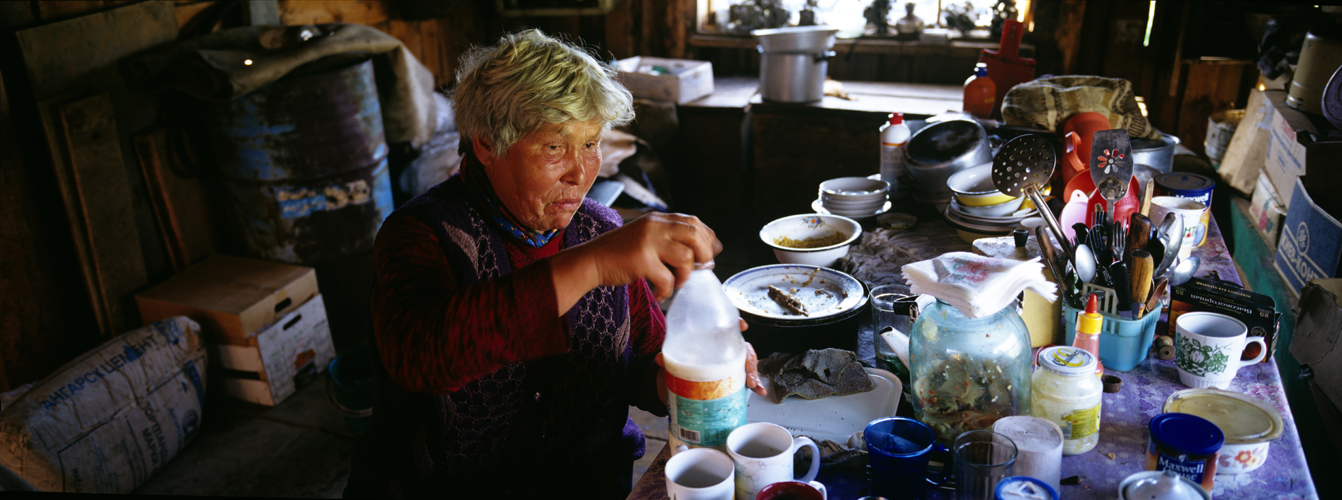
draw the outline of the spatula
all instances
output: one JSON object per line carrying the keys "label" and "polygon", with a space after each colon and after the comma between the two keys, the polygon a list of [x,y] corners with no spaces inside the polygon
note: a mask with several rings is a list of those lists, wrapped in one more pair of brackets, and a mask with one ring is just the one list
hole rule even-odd
{"label": "spatula", "polygon": [[1047,185],[1056,164],[1056,153],[1052,145],[1042,135],[1028,134],[1014,138],[1003,145],[994,158],[991,174],[994,185],[999,191],[1014,197],[1027,196],[1038,209],[1061,246],[1064,254],[1071,260],[1074,268],[1076,264],[1074,259],[1075,251],[1070,245],[1059,223],[1046,203],[1041,193],[1041,186]]}
{"label": "spatula", "polygon": [[1115,204],[1126,195],[1127,189],[1132,177],[1133,163],[1131,145],[1127,131],[1122,129],[1096,131],[1092,143],[1090,161],[1090,171],[1097,190],[1107,203],[1107,212],[1112,218],[1115,214]]}

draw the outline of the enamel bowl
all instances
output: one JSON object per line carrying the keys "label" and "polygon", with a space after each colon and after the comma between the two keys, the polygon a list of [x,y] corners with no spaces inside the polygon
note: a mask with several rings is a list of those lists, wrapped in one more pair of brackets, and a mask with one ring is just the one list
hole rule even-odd
{"label": "enamel bowl", "polygon": [[1284,429],[1281,415],[1276,409],[1261,400],[1244,394],[1212,388],[1182,390],[1174,393],[1167,399],[1163,408],[1165,412],[1189,413],[1206,419],[1221,429],[1226,438],[1219,452],[1216,474],[1239,474],[1253,471],[1266,463],[1271,442],[1280,436]]}
{"label": "enamel bowl", "polygon": [[[847,254],[851,245],[861,237],[862,227],[855,221],[845,216],[822,214],[802,214],[780,218],[764,226],[760,232],[760,239],[772,248],[775,256],[783,264],[804,264],[825,267],[833,265],[835,261]],[[782,245],[780,241],[785,237],[792,240],[804,240],[808,238],[826,238],[837,233],[843,237],[839,242],[821,247],[811,248],[796,248]]]}
{"label": "enamel bowl", "polygon": [[992,163],[987,163],[960,171],[950,176],[947,180],[947,187],[953,193],[953,197],[963,205],[975,207],[997,205],[1021,198],[1004,194],[995,187],[991,175]]}

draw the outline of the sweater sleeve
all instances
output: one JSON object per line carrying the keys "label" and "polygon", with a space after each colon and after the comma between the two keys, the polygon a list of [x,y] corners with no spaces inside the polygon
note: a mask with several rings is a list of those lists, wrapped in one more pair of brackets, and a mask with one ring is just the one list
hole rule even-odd
{"label": "sweater sleeve", "polygon": [[664,315],[645,281],[640,279],[628,287],[629,292],[631,339],[635,356],[628,396],[630,404],[659,416],[666,416],[668,411],[656,391],[656,377],[660,368],[654,360],[660,351],[665,338],[666,326]]}
{"label": "sweater sleeve", "polygon": [[437,238],[430,229],[414,217],[389,217],[377,235],[374,251],[375,281],[371,296],[371,309],[375,338],[382,362],[393,382],[407,391],[440,394],[453,392],[473,380],[509,364],[567,352],[570,332],[559,314],[548,260],[542,260],[502,277],[466,286],[452,269]]}

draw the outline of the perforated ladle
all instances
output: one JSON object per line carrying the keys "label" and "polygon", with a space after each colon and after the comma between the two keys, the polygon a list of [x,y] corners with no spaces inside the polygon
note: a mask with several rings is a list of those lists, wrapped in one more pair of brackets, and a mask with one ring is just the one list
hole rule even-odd
{"label": "perforated ladle", "polygon": [[1062,248],[1064,256],[1068,256],[1074,268],[1078,265],[1075,260],[1075,251],[1052,212],[1048,207],[1041,193],[1041,186],[1047,185],[1056,165],[1056,153],[1052,145],[1042,135],[1030,134],[1017,137],[1009,141],[999,150],[994,159],[991,173],[994,186],[1000,191],[1012,197],[1027,196],[1039,211]]}

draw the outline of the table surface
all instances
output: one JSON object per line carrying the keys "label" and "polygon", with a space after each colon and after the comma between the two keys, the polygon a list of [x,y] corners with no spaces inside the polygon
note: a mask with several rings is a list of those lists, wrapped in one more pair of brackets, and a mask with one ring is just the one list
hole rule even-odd
{"label": "table surface", "polygon": [[[1076,476],[1080,484],[1061,486],[1060,495],[1067,499],[1111,499],[1116,497],[1118,484],[1127,476],[1144,470],[1149,420],[1160,412],[1167,397],[1183,388],[1173,362],[1149,357],[1129,372],[1105,371],[1121,378],[1123,382],[1121,392],[1103,396],[1099,445],[1088,453],[1062,458],[1062,474],[1064,478]],[[1218,499],[1317,499],[1318,495],[1310,475],[1297,430],[1275,360],[1241,368],[1229,390],[1250,395],[1269,403],[1281,413],[1285,426],[1284,434],[1272,444],[1268,462],[1256,471],[1235,475],[1217,475],[1212,496]],[[1216,272],[1223,281],[1241,282],[1215,219],[1205,245],[1194,250],[1203,263],[1197,274],[1204,277]],[[664,465],[671,453],[665,446],[635,487],[628,499],[662,500],[666,498]],[[830,489],[830,500],[849,500],[868,494],[865,479],[856,474],[826,474],[823,470],[820,479]],[[858,355],[863,361],[874,366],[873,335],[868,320],[860,326]],[[933,220],[920,223],[913,231],[935,234],[955,233],[943,221]],[[945,491],[932,491],[928,497],[937,498],[946,495]],[[1164,329],[1167,325],[1163,319],[1158,328]]]}

